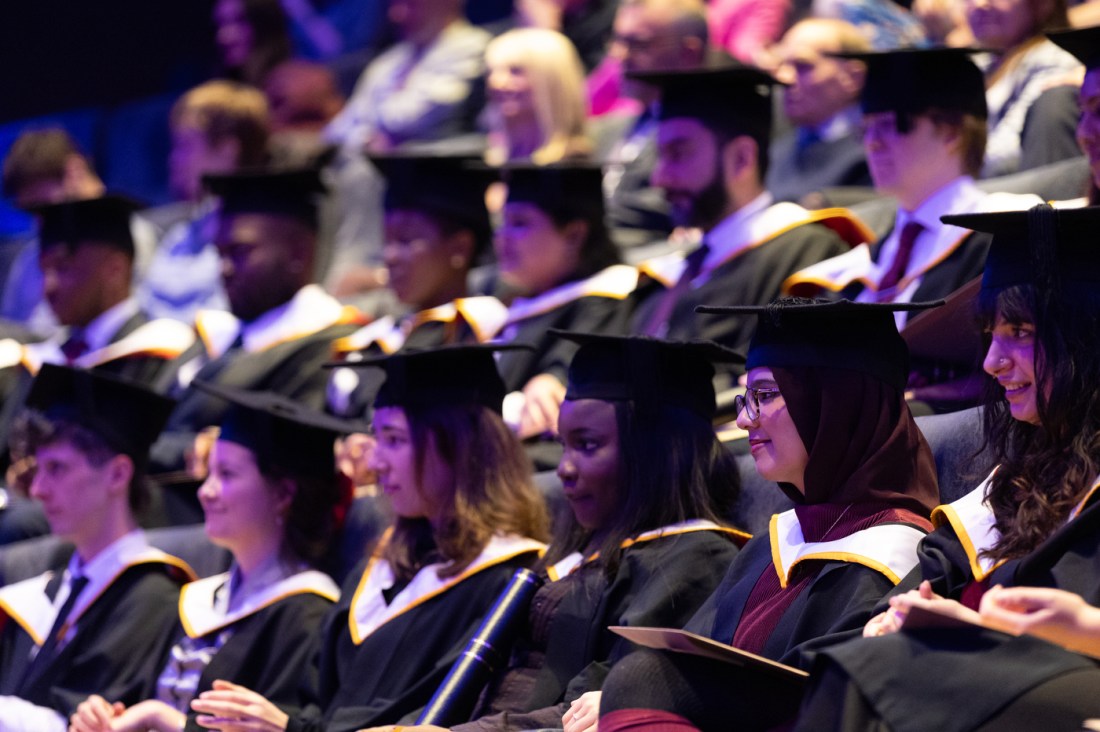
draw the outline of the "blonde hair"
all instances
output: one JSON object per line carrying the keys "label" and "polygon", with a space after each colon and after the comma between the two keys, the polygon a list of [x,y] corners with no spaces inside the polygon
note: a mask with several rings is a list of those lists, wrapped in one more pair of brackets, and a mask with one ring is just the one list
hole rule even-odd
{"label": "blonde hair", "polygon": [[[586,130],[587,108],[584,68],[578,53],[570,41],[560,33],[545,29],[522,28],[509,31],[492,40],[487,46],[485,55],[487,67],[517,66],[525,70],[530,84],[535,117],[539,126],[541,144],[531,153],[531,162],[546,164],[566,159],[586,156],[591,153],[592,144]],[[509,151],[500,120],[490,116],[491,135],[486,158],[489,163],[498,164],[507,161]]]}
{"label": "blonde hair", "polygon": [[270,122],[268,105],[265,97],[260,90],[242,83],[224,80],[214,80],[195,87],[184,94],[171,109],[170,123],[173,128],[188,126],[199,130],[209,143],[217,143],[228,138],[236,139],[240,146],[239,165],[243,167],[257,166],[265,161]]}

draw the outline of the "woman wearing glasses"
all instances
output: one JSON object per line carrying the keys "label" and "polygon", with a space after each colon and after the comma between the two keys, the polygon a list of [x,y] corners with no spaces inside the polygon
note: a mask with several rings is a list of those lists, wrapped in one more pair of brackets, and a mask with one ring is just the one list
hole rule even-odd
{"label": "woman wearing glasses", "polygon": [[[751,539],[729,568],[721,584],[687,626],[688,630],[789,665],[807,667],[810,646],[858,633],[876,605],[916,564],[916,545],[931,527],[928,515],[939,499],[932,452],[914,422],[903,397],[909,354],[894,324],[894,309],[918,309],[920,305],[871,305],[786,299],[765,308],[714,308],[711,312],[757,313],[761,318],[748,355],[748,391],[738,402],[738,425],[748,432],[751,452],[759,474],[775,482],[796,503],[794,509],[772,517],[768,534]],[[640,722],[690,724],[701,729],[728,729],[733,718],[745,729],[770,728],[791,718],[797,687],[717,661],[679,654],[640,652],[616,665],[604,686],[600,731],[624,729]]]}

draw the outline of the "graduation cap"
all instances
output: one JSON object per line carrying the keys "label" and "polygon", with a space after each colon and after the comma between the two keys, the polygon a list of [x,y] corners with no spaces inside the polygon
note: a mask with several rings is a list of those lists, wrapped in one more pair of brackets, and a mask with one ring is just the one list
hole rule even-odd
{"label": "graduation cap", "polygon": [[738,64],[724,64],[684,70],[638,72],[627,74],[632,78],[657,86],[661,89],[659,119],[664,120],[685,117],[697,119],[707,127],[717,132],[730,135],[747,135],[758,141],[767,141],[770,137],[772,121],[772,87],[779,82],[766,72],[754,67]]}
{"label": "graduation cap", "polygon": [[382,369],[387,377],[375,396],[374,407],[428,407],[438,405],[482,405],[499,414],[507,391],[496,365],[495,352],[511,350],[534,350],[525,344],[483,344],[474,345],[447,346],[434,349],[399,351],[389,356],[326,364],[326,366],[356,368],[373,367]]}
{"label": "graduation cap", "polygon": [[135,383],[89,370],[44,363],[31,385],[25,406],[40,412],[50,421],[70,421],[96,433],[113,449],[139,463],[144,462],[149,449],[160,433],[175,405],[175,401]]}
{"label": "graduation cap", "polygon": [[547,165],[538,165],[530,163],[509,163],[497,168],[499,176],[508,186],[507,202],[521,202],[533,204],[564,219],[582,219],[591,220],[602,219],[605,211],[602,170],[599,165],[581,162],[563,162]]}
{"label": "graduation cap", "polygon": [[293,474],[329,477],[336,472],[334,442],[341,435],[368,430],[366,423],[340,419],[312,410],[284,396],[269,392],[249,391],[196,381],[194,387],[229,402],[230,406],[221,421],[218,439],[236,443],[251,450],[261,466],[276,465]]}
{"label": "graduation cap", "polygon": [[897,328],[894,313],[900,311],[918,311],[942,305],[942,301],[919,303],[857,303],[846,300],[827,302],[791,298],[762,306],[698,306],[696,313],[758,315],[758,324],[749,348],[746,365],[748,369],[759,367],[834,367],[864,372],[900,390],[905,387],[909,374],[909,352]]}
{"label": "graduation cap", "polygon": [[1073,29],[1047,33],[1049,39],[1073,55],[1090,70],[1100,67],[1100,25],[1086,28]]}
{"label": "graduation cap", "polygon": [[487,242],[491,235],[491,227],[485,203],[485,192],[494,176],[488,168],[471,165],[478,159],[474,156],[441,156],[425,154],[394,154],[380,155],[372,154],[368,157],[386,179],[385,210],[408,209],[445,217],[473,230],[480,242]]}
{"label": "graduation cap", "polygon": [[885,51],[860,53],[840,53],[835,56],[861,61],[867,65],[867,73],[861,96],[862,111],[866,114],[889,112],[913,115],[922,113],[932,108],[969,113],[981,119],[989,117],[986,103],[984,75],[969,56],[981,49],[949,48],[935,48],[923,49],[908,48]]}
{"label": "graduation cap", "polygon": [[320,197],[326,190],[320,176],[319,168],[311,167],[287,170],[244,170],[228,174],[208,175],[203,176],[203,183],[211,194],[220,197],[222,214],[253,213],[283,215],[298,219],[314,230],[318,225],[318,208]]}
{"label": "graduation cap", "polygon": [[110,245],[130,255],[134,256],[134,244],[131,231],[131,217],[134,212],[141,209],[142,205],[133,199],[113,193],[97,198],[63,202],[32,208],[31,212],[40,216],[39,238],[41,250],[57,245],[65,245],[71,248],[82,242],[95,242]]}
{"label": "graduation cap", "polygon": [[642,336],[612,336],[550,329],[550,333],[581,345],[569,366],[566,400],[595,399],[606,401],[631,401],[637,403],[664,403],[688,408],[708,420],[714,416],[716,404],[712,380],[715,374],[714,363],[744,363],[744,356],[711,341],[674,342]]}
{"label": "graduation cap", "polygon": [[1100,228],[1100,207],[1057,209],[1043,203],[1029,210],[991,213],[960,214],[944,216],[941,220],[946,223],[992,234],[993,238],[986,261],[982,282],[982,290],[998,290],[1018,284],[1046,284],[1046,274],[1055,273],[1062,282],[1100,283],[1100,248],[1096,244],[1097,232]]}

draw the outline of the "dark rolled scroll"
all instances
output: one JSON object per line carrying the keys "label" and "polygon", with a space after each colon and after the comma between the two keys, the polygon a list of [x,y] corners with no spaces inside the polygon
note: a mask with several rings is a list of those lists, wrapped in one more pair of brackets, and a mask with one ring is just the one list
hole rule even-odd
{"label": "dark rolled scroll", "polygon": [[532,597],[542,584],[540,577],[530,569],[519,569],[502,592],[479,628],[421,714],[415,724],[446,726],[467,721],[481,692],[495,670],[508,660],[510,646],[523,621]]}

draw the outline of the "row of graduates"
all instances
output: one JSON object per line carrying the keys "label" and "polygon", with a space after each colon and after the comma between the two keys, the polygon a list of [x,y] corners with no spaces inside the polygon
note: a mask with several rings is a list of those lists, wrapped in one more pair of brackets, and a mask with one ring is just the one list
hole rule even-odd
{"label": "row of graduates", "polygon": [[[387,178],[385,258],[392,290],[410,314],[371,321],[310,284],[317,255],[317,179],[308,173],[230,175],[211,178],[208,187],[223,199],[216,238],[231,312],[202,312],[193,329],[164,319],[150,322],[128,295],[133,249],[124,202],[110,198],[43,209],[42,260],[48,273],[47,299],[68,330],[45,343],[0,342],[0,393],[19,394],[42,362],[57,362],[121,373],[182,399],[153,455],[153,472],[179,471],[199,425],[218,421],[224,405],[187,386],[194,379],[281,393],[313,407],[355,414],[371,399],[346,373],[330,387],[317,365],[331,357],[332,347],[349,356],[451,342],[517,341],[532,344],[534,352],[501,357],[509,397],[508,419],[524,438],[552,432],[572,346],[544,337],[548,327],[681,338],[706,337],[743,351],[753,324],[742,316],[702,319],[693,314],[698,303],[765,304],[785,290],[835,290],[850,298],[900,300],[942,298],[979,274],[989,237],[938,223],[940,213],[1021,208],[1039,202],[1034,196],[983,195],[965,175],[966,141],[944,133],[934,149],[947,157],[927,168],[955,170],[935,193],[902,180],[883,184],[926,229],[903,253],[904,216],[877,245],[870,230],[844,209],[811,212],[792,203],[774,204],[763,189],[774,80],[751,68],[700,70],[647,77],[663,89],[659,115],[663,142],[655,176],[680,226],[700,228],[704,240],[688,255],[680,251],[633,266],[623,265],[606,229],[600,171],[580,165],[507,169],[508,194],[494,238],[483,198],[490,175],[453,159],[380,155],[374,160]],[[982,83],[979,69],[960,51],[902,51],[866,56],[869,72],[862,102],[868,120],[890,115],[901,134],[926,135],[925,116],[967,117],[984,126]],[[471,273],[492,240],[497,252],[486,284],[471,283]],[[6,398],[0,429],[4,430],[21,402]],[[107,271],[89,268],[88,261],[116,263]]]}
{"label": "row of graduates", "polygon": [[[163,568],[180,564],[135,546],[129,531],[104,552],[116,561],[103,580],[102,554],[79,536],[90,522],[69,523],[53,493],[64,480],[49,451],[76,439],[65,423],[86,424],[129,466],[152,437],[147,409],[118,410],[118,384],[107,408],[91,396],[106,376],[45,368],[31,400],[56,430],[36,444],[42,470],[34,487],[60,533],[69,532],[78,548],[65,571],[4,589],[5,638],[3,715],[11,729],[63,729],[67,713],[74,728],[354,729],[413,720],[516,567],[534,564],[544,576],[508,664],[481,695],[472,721],[454,720],[457,729],[589,728],[594,721],[593,691],[603,688],[601,727],[673,726],[770,728],[793,720],[801,688],[740,667],[637,649],[608,630],[611,625],[681,627],[804,669],[824,658],[844,669],[863,702],[856,730],[876,715],[892,728],[975,728],[1008,709],[1017,696],[1072,671],[1076,683],[1095,683],[1091,662],[1038,642],[919,632],[853,641],[885,596],[925,579],[931,583],[870,624],[876,632],[934,591],[973,604],[989,581],[1066,588],[1095,603],[1093,573],[1095,362],[1097,255],[1089,245],[1096,209],[1055,211],[1044,206],[1025,213],[961,216],[955,222],[994,234],[980,302],[992,336],[985,366],[1000,388],[986,413],[1000,468],[968,497],[939,509],[933,457],[903,398],[909,358],[892,318],[899,306],[793,301],[735,309],[760,321],[748,352],[748,388],[737,409],[758,470],[797,504],[752,540],[722,524],[737,493],[736,469],[713,434],[713,365],[738,358],[717,345],[559,333],[577,344],[559,424],[564,453],[558,472],[573,519],[544,552],[545,515],[524,469],[519,443],[499,418],[505,391],[489,349],[464,347],[400,354],[369,362],[387,375],[375,401],[373,465],[398,518],[383,545],[346,584],[336,605],[311,624],[288,608],[334,599],[332,583],[305,568],[306,552],[292,552],[293,502],[313,489],[299,477],[324,464],[332,489],[331,444],[336,431],[354,430],[272,396],[213,389],[211,395],[237,405],[214,450],[211,478],[202,488],[209,535],[232,548],[236,563],[230,574],[185,586],[169,662],[156,675],[159,703],[139,703],[154,681],[136,681],[135,657],[146,672],[165,658],[148,652],[153,625],[125,623],[126,601],[112,594],[146,576],[170,585]],[[812,694],[800,723],[806,730],[827,727],[823,714],[850,715],[853,708],[824,693],[824,713]],[[1091,694],[1053,708],[1076,721],[1097,711]],[[945,699],[970,699],[966,710],[929,702],[936,683],[946,685]],[[239,475],[248,468],[266,477],[249,502]],[[899,654],[930,670],[908,688]],[[1008,682],[984,688],[981,659]],[[875,643],[903,644],[909,651],[879,651]],[[972,673],[957,675],[961,655]]]}

